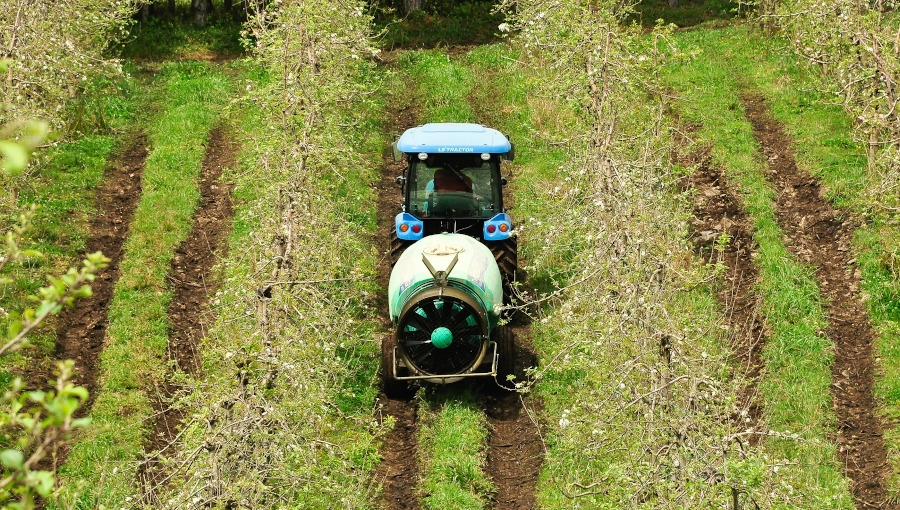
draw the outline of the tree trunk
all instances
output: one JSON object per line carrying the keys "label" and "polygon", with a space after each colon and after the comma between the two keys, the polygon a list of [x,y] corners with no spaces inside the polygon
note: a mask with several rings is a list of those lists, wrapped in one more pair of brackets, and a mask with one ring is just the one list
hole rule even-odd
{"label": "tree trunk", "polygon": [[146,23],[149,21],[151,13],[150,8],[151,6],[149,2],[145,2],[140,5],[140,18],[141,22]]}
{"label": "tree trunk", "polygon": [[410,13],[417,10],[421,10],[422,6],[422,0],[403,0],[404,8],[406,14]]}
{"label": "tree trunk", "polygon": [[168,12],[170,16],[174,18],[176,14],[176,1],[174,0],[168,0]]}
{"label": "tree trunk", "polygon": [[191,7],[194,23],[199,26],[205,26],[207,19],[209,8],[209,0],[192,0]]}
{"label": "tree trunk", "polygon": [[678,7],[679,5],[679,0],[668,0],[668,3],[669,7]]}

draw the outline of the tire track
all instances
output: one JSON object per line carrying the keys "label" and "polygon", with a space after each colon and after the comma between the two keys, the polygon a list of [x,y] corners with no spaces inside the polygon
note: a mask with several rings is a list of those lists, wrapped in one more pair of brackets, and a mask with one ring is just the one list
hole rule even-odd
{"label": "tire track", "polygon": [[[538,397],[527,396],[495,386],[493,392],[485,396],[483,405],[489,426],[488,446],[486,472],[496,488],[496,492],[493,496],[492,510],[519,510],[536,508],[536,486],[545,453],[538,417],[543,409]],[[516,336],[516,381],[526,381],[524,368],[538,366],[528,325],[517,325],[512,327]]]}
{"label": "tire track", "polygon": [[836,442],[858,509],[897,508],[897,504],[889,504],[886,483],[890,468],[888,464],[881,420],[876,414],[877,405],[874,395],[874,372],[873,342],[876,336],[859,293],[860,274],[850,248],[855,224],[846,219],[823,198],[817,180],[798,169],[790,138],[772,116],[766,100],[758,94],[744,94],[742,98],[747,117],[753,125],[754,134],[768,163],[770,180],[776,187],[776,216],[785,233],[787,248],[801,260],[815,267],[815,272],[825,304],[829,323],[827,335],[834,345],[831,392],[838,423]]}
{"label": "tire track", "polygon": [[[415,510],[419,509],[418,498],[415,491],[419,474],[417,444],[418,425],[416,421],[418,407],[415,399],[397,400],[389,399],[382,393],[379,397],[379,420],[383,422],[386,416],[392,417],[395,424],[392,430],[385,436],[381,448],[382,461],[376,471],[376,480],[382,483],[384,507],[388,510]],[[374,305],[382,322],[382,342],[390,334],[392,326],[387,317],[388,304],[386,292],[391,272],[390,254],[391,250],[389,232],[394,225],[393,218],[399,212],[402,199],[395,178],[402,172],[403,164],[393,161],[392,155],[386,155],[383,162],[381,180],[376,184],[378,220],[375,244],[381,257],[378,268],[378,284],[384,291],[378,293]],[[392,133],[399,133],[415,124],[418,115],[412,108],[404,108],[397,112],[385,129]]]}
{"label": "tire track", "polygon": [[[758,380],[766,364],[761,356],[767,340],[761,311],[762,299],[754,289],[760,275],[753,259],[758,249],[753,237],[753,228],[737,194],[729,185],[719,169],[711,166],[710,148],[704,147],[675,157],[677,162],[686,167],[697,167],[691,176],[691,187],[697,191],[694,201],[693,240],[698,255],[712,264],[718,255],[727,268],[724,283],[717,292],[717,298],[724,308],[730,336],[729,340],[733,359],[738,368],[738,376],[741,380],[737,405],[741,412],[731,418],[738,429],[752,429],[755,433],[748,436],[749,443],[754,446],[761,442],[764,432],[759,428],[764,406],[758,393]],[[723,234],[731,239],[719,256],[715,247],[716,241]],[[690,143],[682,133],[675,137],[677,148],[687,148]],[[694,131],[688,128],[688,134]]]}
{"label": "tire track", "polygon": [[[239,147],[227,136],[225,127],[218,126],[211,132],[198,183],[200,198],[191,230],[186,238],[175,252],[169,278],[172,284],[173,296],[167,311],[169,321],[172,326],[167,349],[168,359],[178,371],[197,376],[201,368],[198,346],[209,324],[214,320],[207,306],[209,296],[214,293],[216,286],[209,278],[212,268],[225,254],[233,216],[232,185],[221,180],[223,169],[235,163]],[[170,405],[177,397],[180,389],[172,380],[154,383],[156,391],[151,397],[155,413],[154,430],[144,448],[150,456],[141,466],[139,477],[144,489],[144,499],[147,504],[161,504],[155,497],[155,487],[164,480],[165,471],[158,466],[158,459],[167,456],[166,451],[174,446],[176,435],[184,419],[184,412]]]}
{"label": "tire track", "polygon": [[[124,244],[128,236],[131,221],[141,195],[144,164],[148,154],[146,137],[142,134],[136,137],[108,166],[101,184],[96,192],[95,205],[96,215],[90,226],[89,239],[86,244],[86,253],[101,251],[110,261],[108,268],[100,272],[91,285],[93,293],[90,298],[77,300],[72,308],[66,309],[61,313],[57,329],[56,355],[58,359],[72,359],[76,362],[72,383],[87,388],[91,396],[86,405],[79,410],[79,415],[84,415],[93,403],[99,371],[98,360],[105,346],[105,339],[108,323],[107,311],[119,276]],[[57,463],[61,464],[63,460],[58,458]]]}

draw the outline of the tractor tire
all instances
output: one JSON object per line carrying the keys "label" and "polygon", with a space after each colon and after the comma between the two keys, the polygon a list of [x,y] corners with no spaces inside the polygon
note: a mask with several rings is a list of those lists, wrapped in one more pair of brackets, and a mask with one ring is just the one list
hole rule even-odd
{"label": "tractor tire", "polygon": [[413,241],[403,240],[399,239],[396,232],[396,228],[392,226],[390,232],[390,248],[389,257],[391,270],[393,268],[405,250],[415,242]]}
{"label": "tractor tire", "polygon": [[397,344],[397,334],[394,332],[382,340],[382,353],[381,366],[383,386],[383,391],[386,397],[390,399],[404,399],[410,396],[409,384],[405,381],[395,379],[393,368],[394,358],[394,351]]}
{"label": "tractor tire", "polygon": [[517,242],[516,238],[510,238],[505,240],[488,243],[493,254],[501,273],[505,303],[511,304],[511,299],[517,272]]}
{"label": "tractor tire", "polygon": [[496,379],[498,384],[509,389],[513,389],[514,384],[508,380],[508,376],[515,375],[516,361],[515,334],[509,326],[498,326],[494,331],[492,336],[497,345],[498,359],[497,374]]}

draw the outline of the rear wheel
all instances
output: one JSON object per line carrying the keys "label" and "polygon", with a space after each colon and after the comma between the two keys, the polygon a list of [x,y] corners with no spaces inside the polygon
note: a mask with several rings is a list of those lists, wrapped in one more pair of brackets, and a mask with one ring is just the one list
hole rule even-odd
{"label": "rear wheel", "polygon": [[515,238],[509,238],[504,240],[488,243],[500,270],[502,279],[505,302],[511,304],[511,298],[517,271],[517,242]]}
{"label": "rear wheel", "polygon": [[515,360],[516,352],[515,345],[515,336],[511,328],[507,326],[499,326],[495,328],[492,336],[497,345],[498,356],[497,377],[497,382],[502,386],[512,389],[515,383],[508,381],[508,376],[515,375]]}
{"label": "rear wheel", "polygon": [[395,331],[382,340],[382,351],[381,368],[382,372],[383,388],[385,396],[392,399],[399,399],[408,397],[410,393],[408,384],[405,381],[397,380],[394,374],[394,351],[397,344],[397,336]]}
{"label": "rear wheel", "polygon": [[393,268],[405,250],[415,242],[413,241],[403,240],[398,238],[396,231],[396,227],[392,226],[390,232],[390,251],[389,255],[390,261],[390,267]]}

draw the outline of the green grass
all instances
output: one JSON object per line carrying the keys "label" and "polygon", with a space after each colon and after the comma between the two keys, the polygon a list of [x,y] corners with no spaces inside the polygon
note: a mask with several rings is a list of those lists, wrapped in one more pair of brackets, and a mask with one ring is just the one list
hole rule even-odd
{"label": "green grass", "polygon": [[679,27],[691,27],[696,25],[718,21],[724,23],[739,14],[746,14],[748,8],[745,4],[742,8],[739,2],[728,0],[680,0],[678,6],[670,7],[668,0],[644,0],[635,5],[635,13],[629,17],[629,21],[634,21],[645,27],[654,27],[660,19],[666,24],[673,24]]}
{"label": "green grass", "polygon": [[[876,341],[876,360],[879,372],[876,382],[876,396],[890,425],[885,435],[895,475],[890,485],[893,491],[900,491],[900,433],[896,427],[900,420],[900,354],[894,342],[900,329],[900,266],[896,265],[897,241],[900,237],[900,224],[877,207],[868,191],[875,176],[869,176],[864,146],[853,139],[853,128],[849,119],[834,97],[820,93],[817,84],[817,75],[800,66],[793,56],[785,50],[785,41],[764,39],[745,29],[723,32],[721,42],[710,47],[723,62],[728,58],[728,64],[769,99],[776,119],[784,125],[795,141],[798,166],[816,177],[822,184],[828,198],[837,207],[850,212],[853,217],[866,220],[855,233],[853,248],[861,271],[862,287],[878,337]],[[736,55],[755,55],[751,58],[741,59]]]}
{"label": "green grass", "polygon": [[466,392],[465,386],[428,387],[418,394],[421,401],[418,418],[418,438],[421,481],[417,488],[422,498],[422,507],[429,510],[471,510],[489,507],[490,495],[494,489],[483,470],[486,461],[487,445],[487,424],[484,415],[471,394]]}
{"label": "green grass", "polygon": [[[72,132],[67,139],[51,147],[44,153],[19,194],[19,206],[25,208],[36,204],[37,210],[23,247],[41,252],[43,256],[7,266],[2,275],[13,280],[0,295],[0,307],[6,311],[21,310],[27,305],[26,298],[46,283],[45,274],[62,274],[68,267],[79,264],[78,257],[84,250],[94,209],[95,191],[103,176],[107,161],[127,136],[124,132],[135,114],[134,82],[125,80],[112,87],[105,79],[88,84],[87,90],[103,91],[112,95],[104,99],[94,95],[89,99],[81,98],[68,116],[73,126],[92,127],[87,133]],[[30,336],[30,341],[36,348],[21,351],[0,360],[0,383],[12,380],[27,364],[45,366],[49,374],[53,366],[56,336],[55,324],[51,319],[46,326]],[[103,119],[102,127],[97,125],[96,119]]]}
{"label": "green grass", "polygon": [[166,318],[166,309],[171,297],[167,276],[175,248],[187,235],[199,197],[197,182],[208,133],[217,121],[231,88],[224,76],[207,65],[196,63],[165,64],[156,80],[158,84],[145,91],[148,97],[161,96],[158,116],[149,120],[150,154],[145,164],[142,196],[132,221],[120,268],[120,275],[108,313],[107,345],[99,360],[101,373],[90,415],[93,426],[77,439],[60,474],[70,484],[70,491],[78,488],[77,507],[94,509],[100,505],[120,504],[137,493],[136,472],[151,421],[146,421],[154,412],[149,399],[155,396],[154,383],[161,383],[167,376],[166,348],[170,326]]}
{"label": "green grass", "polygon": [[412,51],[404,54],[399,60],[400,67],[405,76],[404,83],[411,83],[419,102],[417,106],[424,122],[477,122],[477,116],[466,99],[474,83],[473,74],[454,62],[452,58],[444,52],[436,50],[428,51]]}
{"label": "green grass", "polygon": [[742,193],[745,207],[754,224],[754,237],[759,244],[760,292],[765,302],[765,313],[770,335],[764,351],[766,370],[759,386],[765,402],[765,415],[770,429],[783,436],[769,438],[766,446],[772,454],[797,462],[791,482],[806,490],[811,500],[830,507],[850,507],[851,501],[834,446],[829,441],[835,432],[835,419],[831,406],[829,389],[832,345],[822,333],[826,325],[821,299],[811,268],[799,263],[787,250],[782,242],[783,235],[775,218],[774,193],[765,178],[765,168],[749,123],[743,116],[738,97],[739,91],[752,84],[750,72],[763,58],[759,49],[766,44],[752,38],[741,28],[719,31],[700,31],[678,35],[678,43],[686,47],[695,45],[704,49],[704,53],[690,62],[667,70],[666,81],[681,98],[675,106],[683,119],[701,124],[700,142],[712,144],[713,163],[723,169],[731,182]]}
{"label": "green grass", "polygon": [[119,49],[122,56],[129,59],[174,60],[192,59],[209,60],[240,57],[243,53],[240,32],[242,28],[241,22],[229,16],[223,16],[219,10],[220,15],[212,17],[207,26],[201,28],[186,20],[179,18],[164,19],[152,18],[146,22],[137,22],[131,30],[130,37]]}

